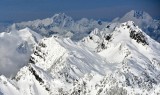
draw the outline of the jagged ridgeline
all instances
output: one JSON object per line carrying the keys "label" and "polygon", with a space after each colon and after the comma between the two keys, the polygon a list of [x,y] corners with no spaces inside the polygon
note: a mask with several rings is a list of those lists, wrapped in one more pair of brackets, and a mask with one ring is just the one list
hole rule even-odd
{"label": "jagged ridgeline", "polygon": [[[30,57],[29,64],[21,68],[13,79],[9,79],[4,76],[0,76],[0,94],[5,95],[136,95],[140,94],[144,95],[149,94],[154,95],[158,95],[160,91],[160,44],[152,39],[137,26],[135,24],[132,20],[127,22],[118,24],[112,23],[113,24],[108,24],[105,28],[101,30],[97,28],[88,35],[81,40],[76,42],[71,40],[70,38],[66,38],[56,35],[46,38],[42,38],[38,43],[33,45],[33,51]],[[19,47],[23,47],[24,46],[20,44]]]}
{"label": "jagged ridgeline", "polygon": [[[66,37],[71,37],[73,41],[74,40],[79,40],[84,39],[82,38],[86,36],[95,28],[101,29],[103,28],[109,23],[121,23],[129,21],[134,21],[134,23],[138,26],[146,33],[152,38],[159,42],[160,42],[160,21],[152,18],[149,14],[143,11],[141,11],[131,10],[131,11],[127,13],[123,16],[121,18],[117,18],[115,19],[111,22],[103,21],[99,20],[95,20],[91,19],[83,18],[79,20],[75,20],[71,17],[63,13],[56,14],[52,17],[40,20],[40,19],[35,20],[26,22],[16,23],[8,27],[7,26],[7,30],[15,30],[15,29],[19,30],[28,27],[33,30],[39,34],[40,34],[47,37],[53,35],[60,35]],[[109,28],[110,26],[108,25],[107,27]]]}

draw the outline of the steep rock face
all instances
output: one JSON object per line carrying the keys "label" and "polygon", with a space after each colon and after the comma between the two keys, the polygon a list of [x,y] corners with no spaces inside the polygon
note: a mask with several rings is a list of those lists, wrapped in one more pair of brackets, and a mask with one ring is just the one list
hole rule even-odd
{"label": "steep rock face", "polygon": [[[129,94],[137,92],[136,90],[138,86],[139,89],[146,89],[143,91],[140,93],[154,93],[153,89],[155,84],[156,86],[160,81],[158,77],[159,75],[159,68],[158,70],[157,65],[159,65],[159,57],[160,52],[158,50],[153,49],[154,46],[153,43],[160,48],[157,42],[155,42],[143,32],[136,26],[134,26],[134,23],[130,21],[129,22],[123,23],[118,27],[115,30],[112,35],[111,41],[108,43],[104,45],[106,45],[106,49],[102,49],[98,54],[99,54],[105,58],[109,63],[114,64],[120,63],[119,66],[119,70],[116,71],[115,75],[120,76],[119,78],[123,78],[121,79],[116,80],[117,82],[122,84],[123,87],[128,86],[130,86],[133,91]],[[126,94],[126,89],[122,89],[124,94],[125,92]],[[154,63],[155,59],[157,60],[156,64]],[[122,73],[122,77],[121,75]]]}
{"label": "steep rock face", "polygon": [[[91,42],[97,42],[95,46],[97,46],[98,51],[93,52],[87,49],[90,48],[81,42],[74,42],[69,39],[63,39],[57,36],[42,39],[34,49],[33,54],[31,55],[29,64],[21,69],[17,74],[14,79],[8,79],[3,76],[0,77],[0,92],[4,94],[10,94],[9,89],[16,95],[21,95],[25,94],[30,95],[61,95],[63,94],[72,95],[120,95],[150,94],[152,95],[160,93],[160,80],[159,76],[160,72],[160,54],[159,50],[160,48],[160,44],[153,40],[148,36],[131,21],[123,23],[116,27],[114,29],[112,33],[108,33],[107,31],[101,31],[100,33],[98,29],[96,29],[86,38],[94,41]],[[99,47],[103,42],[104,46]],[[88,41],[88,44],[92,45],[93,44]],[[136,31],[133,33],[130,31]]]}
{"label": "steep rock face", "polygon": [[[139,89],[140,89],[142,90],[138,93],[150,93],[154,94],[156,92],[158,93],[159,80],[158,76],[159,76],[159,56],[160,52],[158,50],[160,47],[158,43],[153,40],[149,37],[131,21],[125,23],[123,23],[116,27],[113,33],[108,34],[106,31],[101,31],[95,33],[96,32],[93,31],[95,34],[87,37],[82,41],[82,45],[84,45],[87,47],[92,48],[91,50],[98,52],[99,55],[105,58],[105,60],[109,63],[112,68],[112,70],[115,70],[114,72],[112,71],[112,77],[106,76],[107,79],[104,78],[105,82],[107,86],[106,90],[104,90],[105,86],[100,85],[100,92],[102,93],[113,94],[117,94],[124,93],[121,95],[123,95],[129,92],[125,89],[122,87],[127,87],[127,89],[131,89],[132,90],[130,94],[136,94]],[[106,33],[107,36],[100,36],[96,33],[101,33],[101,32]],[[149,89],[148,90],[149,91],[143,90],[141,89]],[[97,37],[98,41],[94,41]],[[120,91],[115,92],[113,92],[117,90],[116,89]],[[111,80],[115,81],[114,82],[113,84]],[[150,90],[150,89],[157,89],[155,90]],[[92,46],[94,46],[94,50],[93,48]],[[117,77],[115,76],[119,76],[119,78]],[[87,44],[84,43],[89,43]],[[153,86],[156,85],[155,87]]]}
{"label": "steep rock face", "polygon": [[[104,61],[97,55],[79,46],[78,46],[70,40],[68,39],[59,40],[59,38],[53,37],[49,38],[46,38],[39,42],[38,46],[36,46],[31,57],[29,65],[22,68],[17,74],[15,78],[16,79],[13,79],[17,87],[19,88],[18,93],[21,94],[27,93],[28,95],[33,94],[43,95],[46,94],[51,94],[70,93],[70,91],[73,87],[85,74],[93,72],[103,75],[105,74],[105,61]],[[5,93],[7,87],[3,89],[2,88],[2,93]],[[42,93],[39,92],[43,91],[42,92]],[[67,87],[69,86],[70,88]],[[36,91],[34,90],[37,89]]]}
{"label": "steep rock face", "polygon": [[[97,52],[101,51],[101,49],[105,49],[109,43],[113,43],[111,42],[113,39],[117,39],[117,41],[123,40],[121,41],[127,41],[127,39],[130,43],[130,40],[134,40],[138,43],[145,45],[148,45],[149,44],[147,40],[146,34],[140,29],[131,21],[129,21],[126,23],[119,24],[117,23],[109,25],[108,25],[103,29],[102,30],[96,29],[92,31],[89,35],[89,36],[86,37],[79,42],[84,46],[88,47],[91,50]],[[114,37],[116,36],[119,38]],[[118,34],[120,36],[117,36]]]}

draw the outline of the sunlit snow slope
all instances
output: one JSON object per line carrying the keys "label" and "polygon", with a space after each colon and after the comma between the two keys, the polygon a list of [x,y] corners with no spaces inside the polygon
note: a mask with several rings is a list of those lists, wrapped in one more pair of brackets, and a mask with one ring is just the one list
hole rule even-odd
{"label": "sunlit snow slope", "polygon": [[[75,42],[72,41],[68,38],[64,38],[57,36],[53,36],[49,38],[45,38],[40,41],[34,48],[33,53],[30,57],[30,61],[28,65],[20,69],[16,76],[12,79],[8,79],[4,76],[0,76],[0,94],[9,95],[73,95],[131,95],[140,94],[147,95],[145,94],[157,95],[160,91],[160,44],[153,40],[148,36],[131,21],[129,21],[116,26],[111,33],[105,30],[99,33],[98,30],[92,31],[90,35],[82,40],[83,41]],[[94,45],[94,48],[90,47]]]}

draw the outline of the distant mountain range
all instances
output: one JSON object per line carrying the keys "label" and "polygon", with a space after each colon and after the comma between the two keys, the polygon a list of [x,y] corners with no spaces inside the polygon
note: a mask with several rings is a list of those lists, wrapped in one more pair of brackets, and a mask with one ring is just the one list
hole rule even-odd
{"label": "distant mountain range", "polygon": [[111,22],[102,21],[98,20],[98,21],[91,19],[83,18],[77,21],[74,21],[73,18],[70,17],[63,13],[57,14],[56,13],[53,17],[40,20],[28,21],[27,22],[15,23],[13,25],[9,26],[7,30],[18,29],[22,29],[26,27],[28,27],[33,30],[37,32],[42,35],[49,36],[53,34],[57,34],[62,35],[66,37],[67,36],[72,37],[73,40],[79,40],[86,36],[89,33],[95,28],[101,29],[106,26],[107,23],[122,23],[128,21],[132,21],[150,36],[157,41],[160,42],[160,21],[152,18],[149,14],[143,11],[138,11],[132,10],[124,15],[124,16],[120,18],[116,18]]}
{"label": "distant mountain range", "polygon": [[[53,34],[57,34],[62,36],[63,35],[65,37],[73,37],[74,40],[78,40],[81,39],[87,34],[92,31],[95,27],[102,28],[106,25],[106,22],[102,22],[94,20],[89,20],[86,18],[82,18],[81,20],[75,21],[70,17],[63,13],[59,13],[61,14],[55,14],[53,17],[44,19],[42,20],[37,20],[25,22],[17,23],[12,24],[14,25],[9,26],[8,30],[10,31],[11,30],[15,30],[15,29],[17,30],[22,29],[26,27],[27,27],[35,31],[44,36],[49,36]],[[82,37],[79,36],[80,34]],[[78,37],[77,35],[78,34]]]}
{"label": "distant mountain range", "polygon": [[[155,40],[154,39],[159,39],[159,21],[154,19],[145,12],[139,11],[131,11],[121,18],[117,18],[110,22],[91,20],[84,18],[78,21],[75,21],[70,17],[64,14],[57,14],[50,18],[39,20],[17,23],[7,27],[5,32],[0,33],[0,95],[147,95],[158,95],[160,91],[160,43]],[[152,39],[148,34],[157,35]]]}

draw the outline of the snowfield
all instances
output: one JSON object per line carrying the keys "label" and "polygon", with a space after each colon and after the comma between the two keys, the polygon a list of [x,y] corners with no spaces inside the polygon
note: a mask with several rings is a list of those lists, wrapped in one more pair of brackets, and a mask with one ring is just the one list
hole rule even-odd
{"label": "snowfield", "polygon": [[[100,29],[96,29],[90,32],[90,34],[78,41],[73,41],[70,37],[66,38],[64,36],[54,35],[51,37],[46,37],[42,38],[39,35],[28,28],[15,32],[21,37],[22,41],[26,41],[28,45],[34,43],[32,53],[29,59],[28,64],[20,69],[16,75],[12,78],[7,78],[3,75],[0,76],[0,95],[140,95],[138,94],[145,95],[147,94],[152,95],[156,95],[160,94],[160,44],[151,38],[137,26],[135,24],[133,21],[128,21],[124,23],[117,23],[107,24],[106,28]],[[0,37],[4,37],[5,35],[13,36],[8,34],[2,33]],[[49,19],[44,21],[48,23],[47,25],[51,23]],[[23,36],[22,30],[25,34]],[[36,43],[35,37],[38,41]]]}

